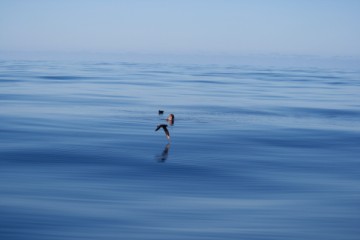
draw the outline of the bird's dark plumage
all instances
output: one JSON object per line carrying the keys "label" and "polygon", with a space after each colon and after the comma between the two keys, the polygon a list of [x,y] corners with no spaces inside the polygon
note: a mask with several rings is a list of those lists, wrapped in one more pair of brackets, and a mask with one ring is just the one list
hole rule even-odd
{"label": "bird's dark plumage", "polygon": [[170,134],[167,128],[168,125],[164,124],[160,124],[160,126],[159,124],[155,130],[156,131],[158,131],[160,128],[164,128],[163,129],[168,140],[170,140]]}

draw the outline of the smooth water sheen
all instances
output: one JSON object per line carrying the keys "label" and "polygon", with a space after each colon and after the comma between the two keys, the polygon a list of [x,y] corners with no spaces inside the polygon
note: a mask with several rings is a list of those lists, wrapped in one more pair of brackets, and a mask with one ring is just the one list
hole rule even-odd
{"label": "smooth water sheen", "polygon": [[[360,71],[308,68],[272,68],[230,65],[208,65],[144,64],[124,62],[68,61],[0,61],[0,239],[8,240],[101,239],[228,239],[271,239],[358,240],[360,233]],[[162,131],[155,132],[156,125],[162,123],[169,113],[175,113],[175,125],[169,127],[171,138],[170,144]],[[158,115],[158,109],[166,110],[163,116]]]}

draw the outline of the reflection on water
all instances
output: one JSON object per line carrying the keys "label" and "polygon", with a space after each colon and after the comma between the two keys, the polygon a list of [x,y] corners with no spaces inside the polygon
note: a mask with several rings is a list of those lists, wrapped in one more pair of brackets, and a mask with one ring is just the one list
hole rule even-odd
{"label": "reflection on water", "polygon": [[[360,71],[352,71],[317,69],[265,68],[246,66],[141,64],[121,62],[81,62],[1,61],[0,67],[0,239],[184,239],[296,239],[357,240],[359,235],[360,168],[360,104]],[[161,108],[176,115],[176,125],[172,126],[156,112]],[[171,146],[162,133],[158,135],[153,128],[159,124],[167,124],[171,135]]]}
{"label": "reflection on water", "polygon": [[156,157],[159,162],[165,162],[167,160],[169,152],[170,147],[170,143],[167,143],[165,147],[161,154],[162,155],[159,155]]}

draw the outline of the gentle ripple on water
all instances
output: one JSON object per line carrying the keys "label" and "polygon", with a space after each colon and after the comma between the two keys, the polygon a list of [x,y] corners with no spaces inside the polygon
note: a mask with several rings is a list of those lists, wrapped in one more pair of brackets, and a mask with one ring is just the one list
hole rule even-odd
{"label": "gentle ripple on water", "polygon": [[[146,64],[126,62],[91,62],[1,61],[0,66],[0,165],[0,239],[318,239],[359,239],[360,165],[360,75],[360,71],[308,68],[268,68],[251,66]],[[154,131],[157,124],[162,123],[169,112],[175,113],[176,120],[174,126],[170,126],[172,141],[168,143],[163,133]],[[159,109],[165,109],[165,116],[156,115]]]}

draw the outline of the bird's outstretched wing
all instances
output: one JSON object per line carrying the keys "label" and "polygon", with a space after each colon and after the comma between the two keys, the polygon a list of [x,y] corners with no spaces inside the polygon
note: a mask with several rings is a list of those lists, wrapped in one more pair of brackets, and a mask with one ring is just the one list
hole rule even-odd
{"label": "bird's outstretched wing", "polygon": [[167,125],[163,126],[164,131],[168,140],[170,140],[170,134],[167,128]]}
{"label": "bird's outstretched wing", "polygon": [[160,124],[160,126],[159,124],[155,130],[156,131],[157,131],[161,128],[163,128],[163,129],[168,140],[170,140],[170,134],[167,128],[167,125],[165,124]]}
{"label": "bird's outstretched wing", "polygon": [[161,124],[160,126],[159,124],[155,130],[156,131],[157,131],[161,128]]}
{"label": "bird's outstretched wing", "polygon": [[154,130],[157,131],[161,128],[164,128],[165,127],[166,129],[167,125],[165,124],[161,124],[156,126],[158,127]]}

